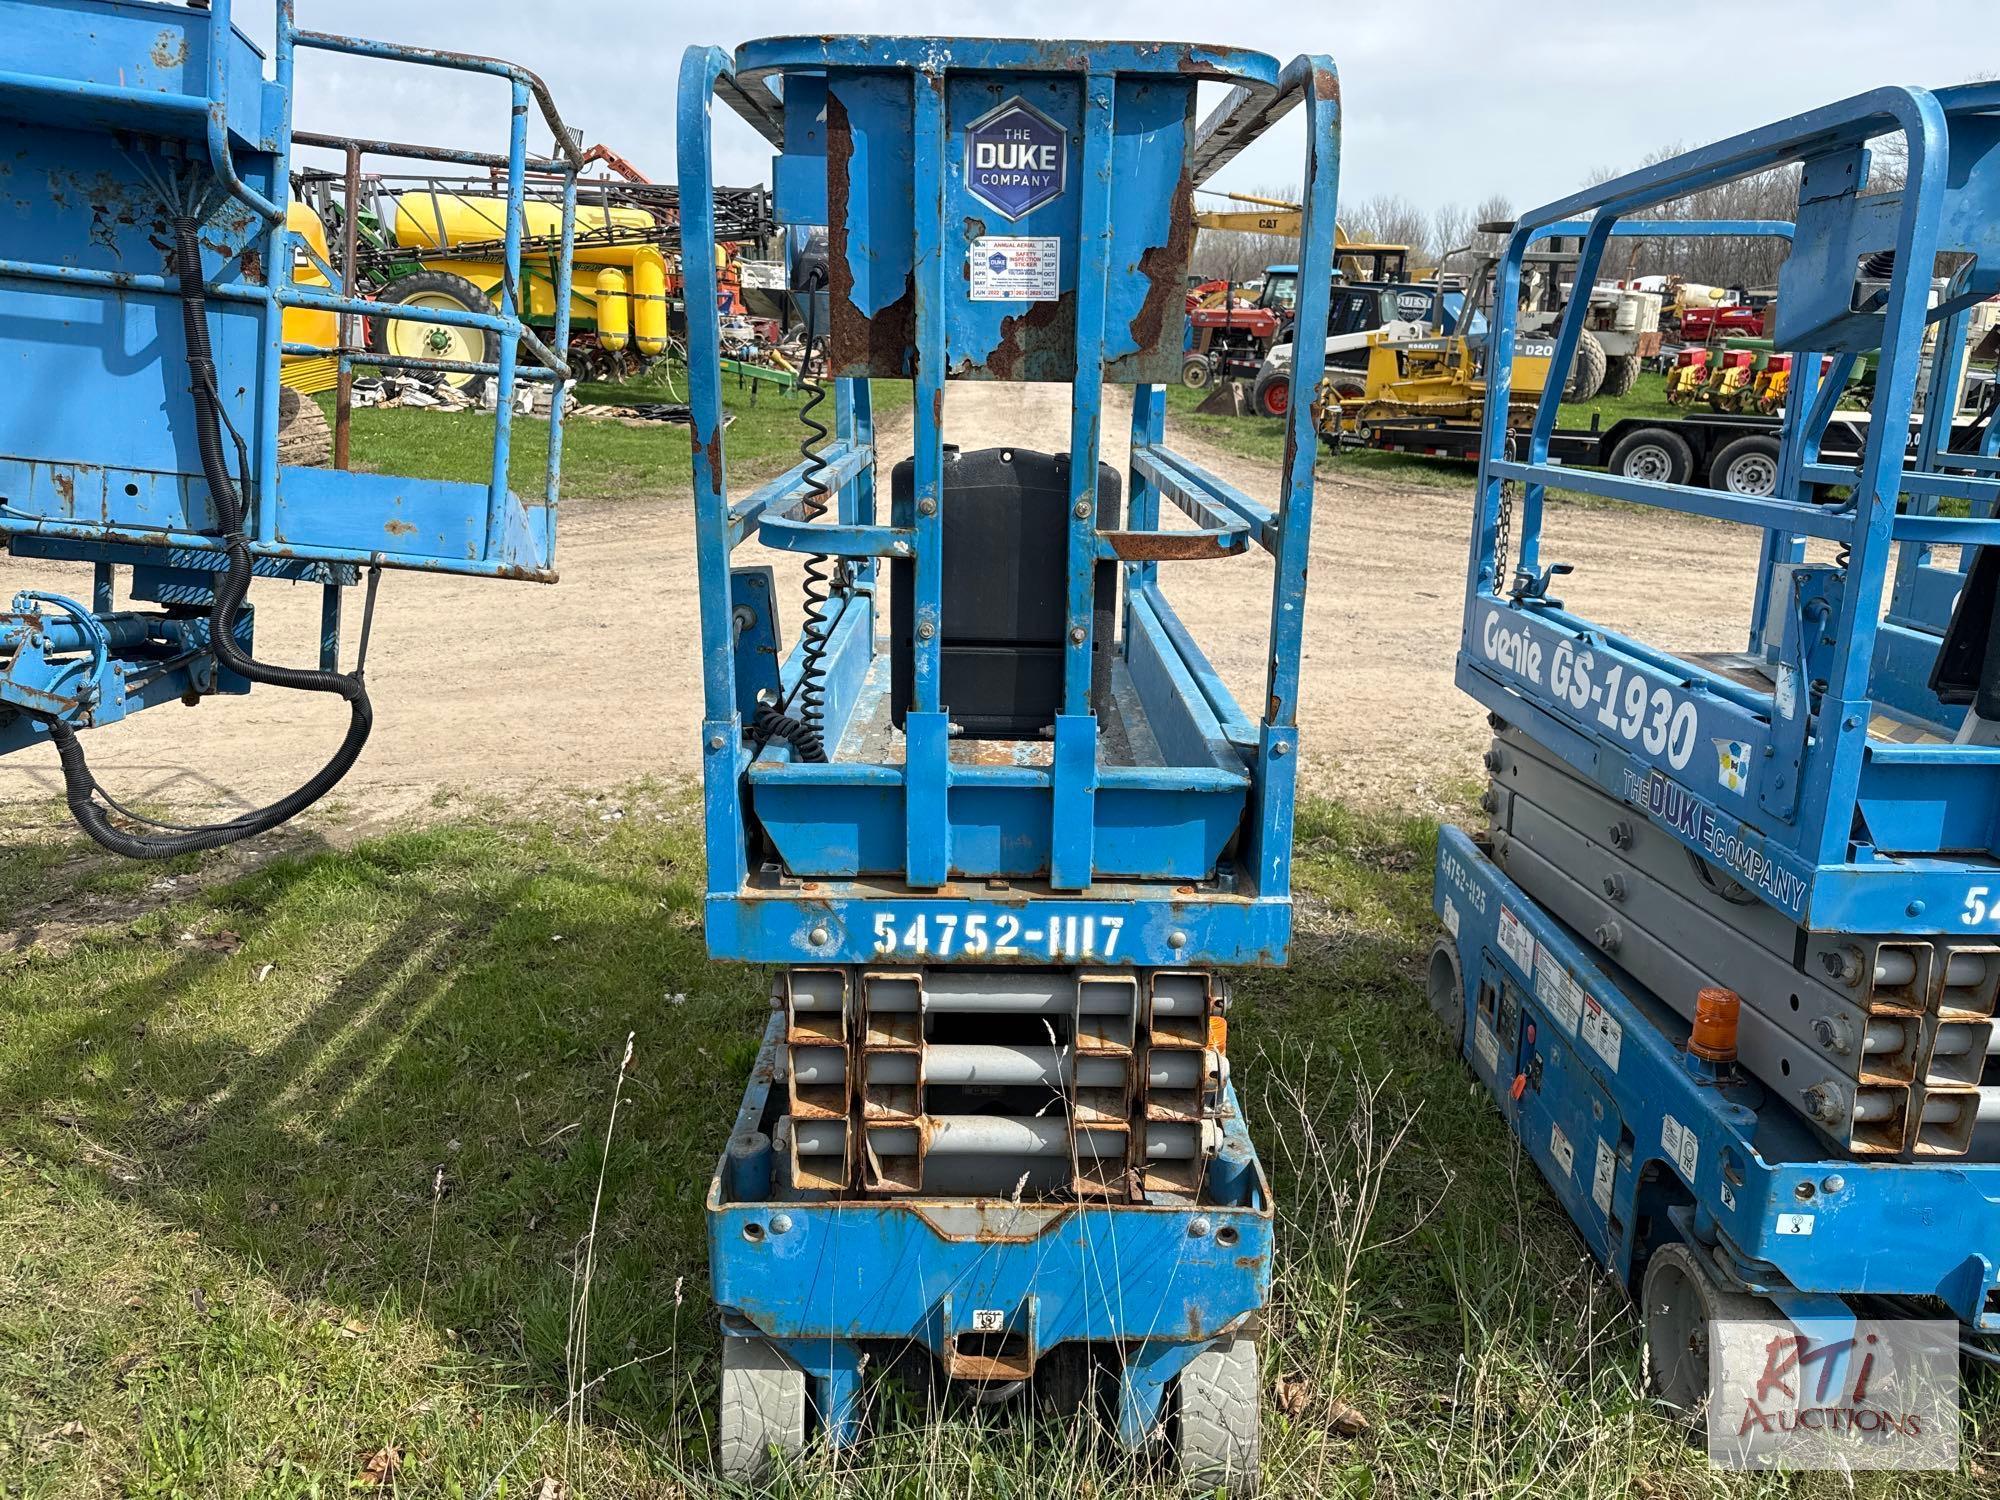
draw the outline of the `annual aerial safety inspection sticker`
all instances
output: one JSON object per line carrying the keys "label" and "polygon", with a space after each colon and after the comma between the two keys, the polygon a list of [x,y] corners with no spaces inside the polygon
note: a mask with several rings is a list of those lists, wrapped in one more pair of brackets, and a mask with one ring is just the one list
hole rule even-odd
{"label": "annual aerial safety inspection sticker", "polygon": [[1060,239],[1056,237],[1012,237],[980,236],[973,241],[969,253],[969,295],[972,300],[1051,302],[1060,299]]}

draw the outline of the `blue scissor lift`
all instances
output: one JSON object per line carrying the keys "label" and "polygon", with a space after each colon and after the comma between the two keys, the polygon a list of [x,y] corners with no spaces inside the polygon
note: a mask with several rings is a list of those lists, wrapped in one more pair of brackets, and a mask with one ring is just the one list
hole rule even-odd
{"label": "blue scissor lift", "polygon": [[[301,810],[343,774],[365,742],[372,717],[360,668],[339,671],[344,591],[388,568],[552,581],[562,404],[554,401],[541,491],[525,500],[508,489],[516,381],[566,381],[568,369],[517,315],[525,174],[556,173],[563,185],[563,249],[556,258],[558,324],[566,317],[575,179],[584,154],[535,75],[505,62],[299,29],[290,0],[276,3],[275,53],[268,58],[233,24],[230,0],[195,7],[144,0],[0,0],[0,135],[7,231],[0,239],[0,542],[13,557],[92,566],[91,599],[23,589],[0,614],[0,754],[53,740],[61,752],[70,806],[87,831],[120,853],[154,858],[235,841]],[[496,77],[511,92],[507,151],[487,154],[376,140],[360,150],[490,168],[506,218],[506,289],[496,313],[386,307],[346,294],[342,274],[320,261],[321,285],[294,282],[295,256],[317,258],[287,226],[295,59],[310,50]],[[365,353],[369,365],[494,376],[499,396],[489,480],[470,484],[279,464],[280,366],[286,354],[354,359],[363,350],[287,343],[283,314],[294,307],[336,314],[352,329],[364,319],[413,317],[497,334],[497,359],[473,364]],[[350,704],[349,733],[321,773],[271,807],[198,831],[124,817],[89,775],[79,734],[151,706],[249,690],[253,682],[336,693]],[[317,669],[274,668],[252,657],[252,580],[283,580],[324,590]],[[530,106],[539,105],[557,147],[548,160],[529,151]]]}
{"label": "blue scissor lift", "polygon": [[[1992,1060],[2000,930],[2000,642],[1994,641],[2000,446],[1990,402],[1968,422],[1957,415],[1968,308],[2000,290],[2000,86],[1881,90],[1767,127],[1603,184],[1519,219],[1499,272],[1493,341],[1508,346],[1524,249],[1555,226],[1586,236],[1575,283],[1590,286],[1614,234],[1666,230],[1627,217],[1712,185],[1795,163],[1802,175],[1777,302],[1776,345],[1797,353],[1774,494],[1762,498],[1570,470],[1547,460],[1556,402],[1545,394],[1531,432],[1504,432],[1506,373],[1496,373],[1485,431],[1458,682],[1492,714],[1488,831],[1441,838],[1434,900],[1447,929],[1430,963],[1431,1003],[1601,1261],[1642,1299],[1652,1378],[1667,1400],[1694,1409],[1708,1392],[1707,1321],[1761,1307],[1797,1321],[1883,1312],[1957,1318],[1968,1351],[1988,1357],[2000,1320],[2000,1076]],[[1756,528],[1763,541],[1743,652],[1684,652],[1605,629],[1562,606],[1562,566],[1544,563],[1544,492],[1550,485]],[[1818,448],[1857,357],[1880,358],[1859,463],[1825,463]],[[1733,990],[1741,1005],[1732,1041],[1693,1037],[1702,989]],[[1885,135],[1908,144],[1907,184],[1868,191],[1868,141]],[[1693,233],[1784,233],[1786,225],[1678,225]],[[1572,358],[1580,323],[1564,320],[1555,367]],[[1684,559],[1661,557],[1656,587],[1670,591]]]}
{"label": "blue scissor lift", "polygon": [[[709,1197],[712,1272],[723,1321],[721,1465],[748,1480],[817,1431],[846,1442],[861,1418],[861,1369],[915,1351],[991,1400],[1035,1383],[1075,1406],[1097,1393],[1126,1446],[1172,1436],[1192,1480],[1246,1494],[1257,1484],[1257,1320],[1271,1277],[1272,1203],[1228,1074],[1226,970],[1285,962],[1301,623],[1313,494],[1313,438],[1304,402],[1290,419],[1283,498],[1273,510],[1163,447],[1164,387],[1179,371],[1193,188],[1296,104],[1308,106],[1301,323],[1324,323],[1334,241],[1339,93],[1330,63],[1182,45],[815,37],[689,51],[681,75],[679,154],[686,243],[710,239],[711,101],[722,98],[778,151],[773,182],[781,222],[829,227],[826,286],[799,289],[816,359],[833,380],[831,434],[800,467],[738,499],[727,487],[715,319],[689,319],[705,719],[707,939],[716,957],[775,965],[774,1015]],[[1259,717],[1239,709],[1160,591],[1160,564],[1230,559],[1255,545],[1275,559],[1267,685]],[[949,445],[945,381],[1056,382],[1072,395],[1067,423],[976,454]],[[749,540],[811,559],[796,644],[782,654],[772,569],[731,562]],[[869,379],[912,381],[914,454],[882,472]],[[1131,465],[1124,476],[1099,462],[1106,383],[1133,388]],[[713,306],[710,260],[689,254],[688,307]],[[1220,108],[1197,126],[1200,82],[1229,86]],[[1191,524],[1162,525],[1163,500]]]}

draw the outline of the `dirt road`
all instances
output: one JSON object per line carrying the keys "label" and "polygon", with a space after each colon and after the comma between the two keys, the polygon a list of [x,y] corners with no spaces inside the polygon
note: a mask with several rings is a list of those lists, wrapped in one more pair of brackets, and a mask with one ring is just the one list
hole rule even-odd
{"label": "dirt road", "polygon": [[[421,809],[446,790],[498,796],[517,804],[564,789],[697,774],[700,710],[691,501],[686,493],[571,505],[563,519],[558,587],[389,574],[382,589],[369,667],[377,729],[360,764],[334,796],[343,821],[371,824]],[[1471,488],[1401,488],[1351,468],[1321,482],[1311,574],[1301,710],[1307,784],[1358,802],[1424,812],[1440,809],[1478,770],[1484,715],[1453,687]],[[1691,649],[1739,646],[1756,567],[1751,537],[1742,531],[1655,513],[1563,508],[1552,513],[1544,555],[1577,564],[1561,593],[1575,607],[1611,626],[1646,626],[1649,639]],[[115,795],[208,812],[254,805],[294,786],[334,748],[346,721],[339,703],[263,688],[249,696],[153,710],[86,737],[94,769]],[[1242,703],[1262,698],[1270,563],[1253,556],[1163,569],[1169,594]],[[1067,386],[953,385],[946,430],[962,446],[1066,447],[1070,412]],[[262,583],[253,590],[260,657],[303,662],[312,658],[317,591]],[[60,795],[55,755],[37,750],[0,760],[0,802]],[[1256,496],[1276,500],[1278,472],[1169,436],[1177,448]],[[75,571],[0,558],[0,598],[25,585],[82,587]],[[1126,395],[1107,391],[1107,459],[1122,469]],[[883,436],[885,458],[909,451],[908,417]],[[796,599],[792,559],[770,555],[780,566],[780,599]]]}

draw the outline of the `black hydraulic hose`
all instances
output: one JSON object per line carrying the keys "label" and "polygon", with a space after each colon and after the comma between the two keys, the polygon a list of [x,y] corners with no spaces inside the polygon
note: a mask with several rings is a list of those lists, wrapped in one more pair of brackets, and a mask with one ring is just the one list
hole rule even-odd
{"label": "black hydraulic hose", "polygon": [[[135,834],[115,826],[97,798],[105,795],[87,765],[78,736],[69,725],[54,717],[43,718],[61,760],[69,809],[79,826],[100,845],[128,858],[165,859],[235,843],[282,824],[322,798],[353,767],[372,729],[372,709],[359,666],[354,674],[270,665],[255,660],[238,646],[233,628],[252,579],[252,561],[244,530],[244,500],[228,470],[222,439],[223,412],[207,324],[198,222],[186,214],[175,219],[174,270],[178,278],[200,460],[217,514],[228,563],[216,584],[210,616],[210,651],[217,665],[261,685],[337,695],[350,705],[348,732],[330,759],[308,781],[278,801],[224,823],[186,829],[165,836]],[[245,448],[237,437],[239,465],[247,468]]]}

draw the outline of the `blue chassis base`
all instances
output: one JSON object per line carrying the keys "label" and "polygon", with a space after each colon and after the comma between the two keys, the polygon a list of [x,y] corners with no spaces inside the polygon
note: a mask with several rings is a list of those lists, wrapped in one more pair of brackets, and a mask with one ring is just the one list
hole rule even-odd
{"label": "blue chassis base", "polygon": [[[949,1368],[955,1338],[972,1330],[975,1309],[1002,1309],[1007,1334],[1022,1336],[1037,1362],[1060,1345],[1083,1341],[1120,1347],[1118,1434],[1122,1444],[1137,1450],[1159,1429],[1167,1386],[1197,1354],[1238,1333],[1268,1299],[1274,1228],[1269,1188],[1244,1128],[1233,1087],[1225,1094],[1224,1135],[1201,1203],[1184,1206],[1007,1203],[996,1199],[928,1198],[778,1202],[746,1188],[726,1151],[711,1181],[707,1202],[712,1282],[725,1336],[762,1336],[806,1371],[823,1427],[835,1443],[852,1440],[860,1418],[860,1375],[866,1343],[921,1344]],[[783,1016],[772,1017],[731,1137],[743,1138],[768,1124],[782,1057]]]}
{"label": "blue chassis base", "polygon": [[[1719,1078],[1685,1053],[1686,1023],[1653,997],[1609,980],[1569,929],[1544,911],[1461,830],[1446,828],[1440,838],[1433,904],[1456,941],[1464,1013],[1464,1054],[1600,1261],[1631,1290],[1643,1255],[1669,1239],[1686,1239],[1701,1247],[1721,1280],[1773,1300],[1791,1318],[1846,1316],[1845,1297],[1937,1296],[1965,1325],[2000,1332],[2000,1164],[1959,1160],[1874,1162],[1830,1157],[1806,1127],[1748,1078]],[[1503,946],[1502,912],[1511,917]]]}

